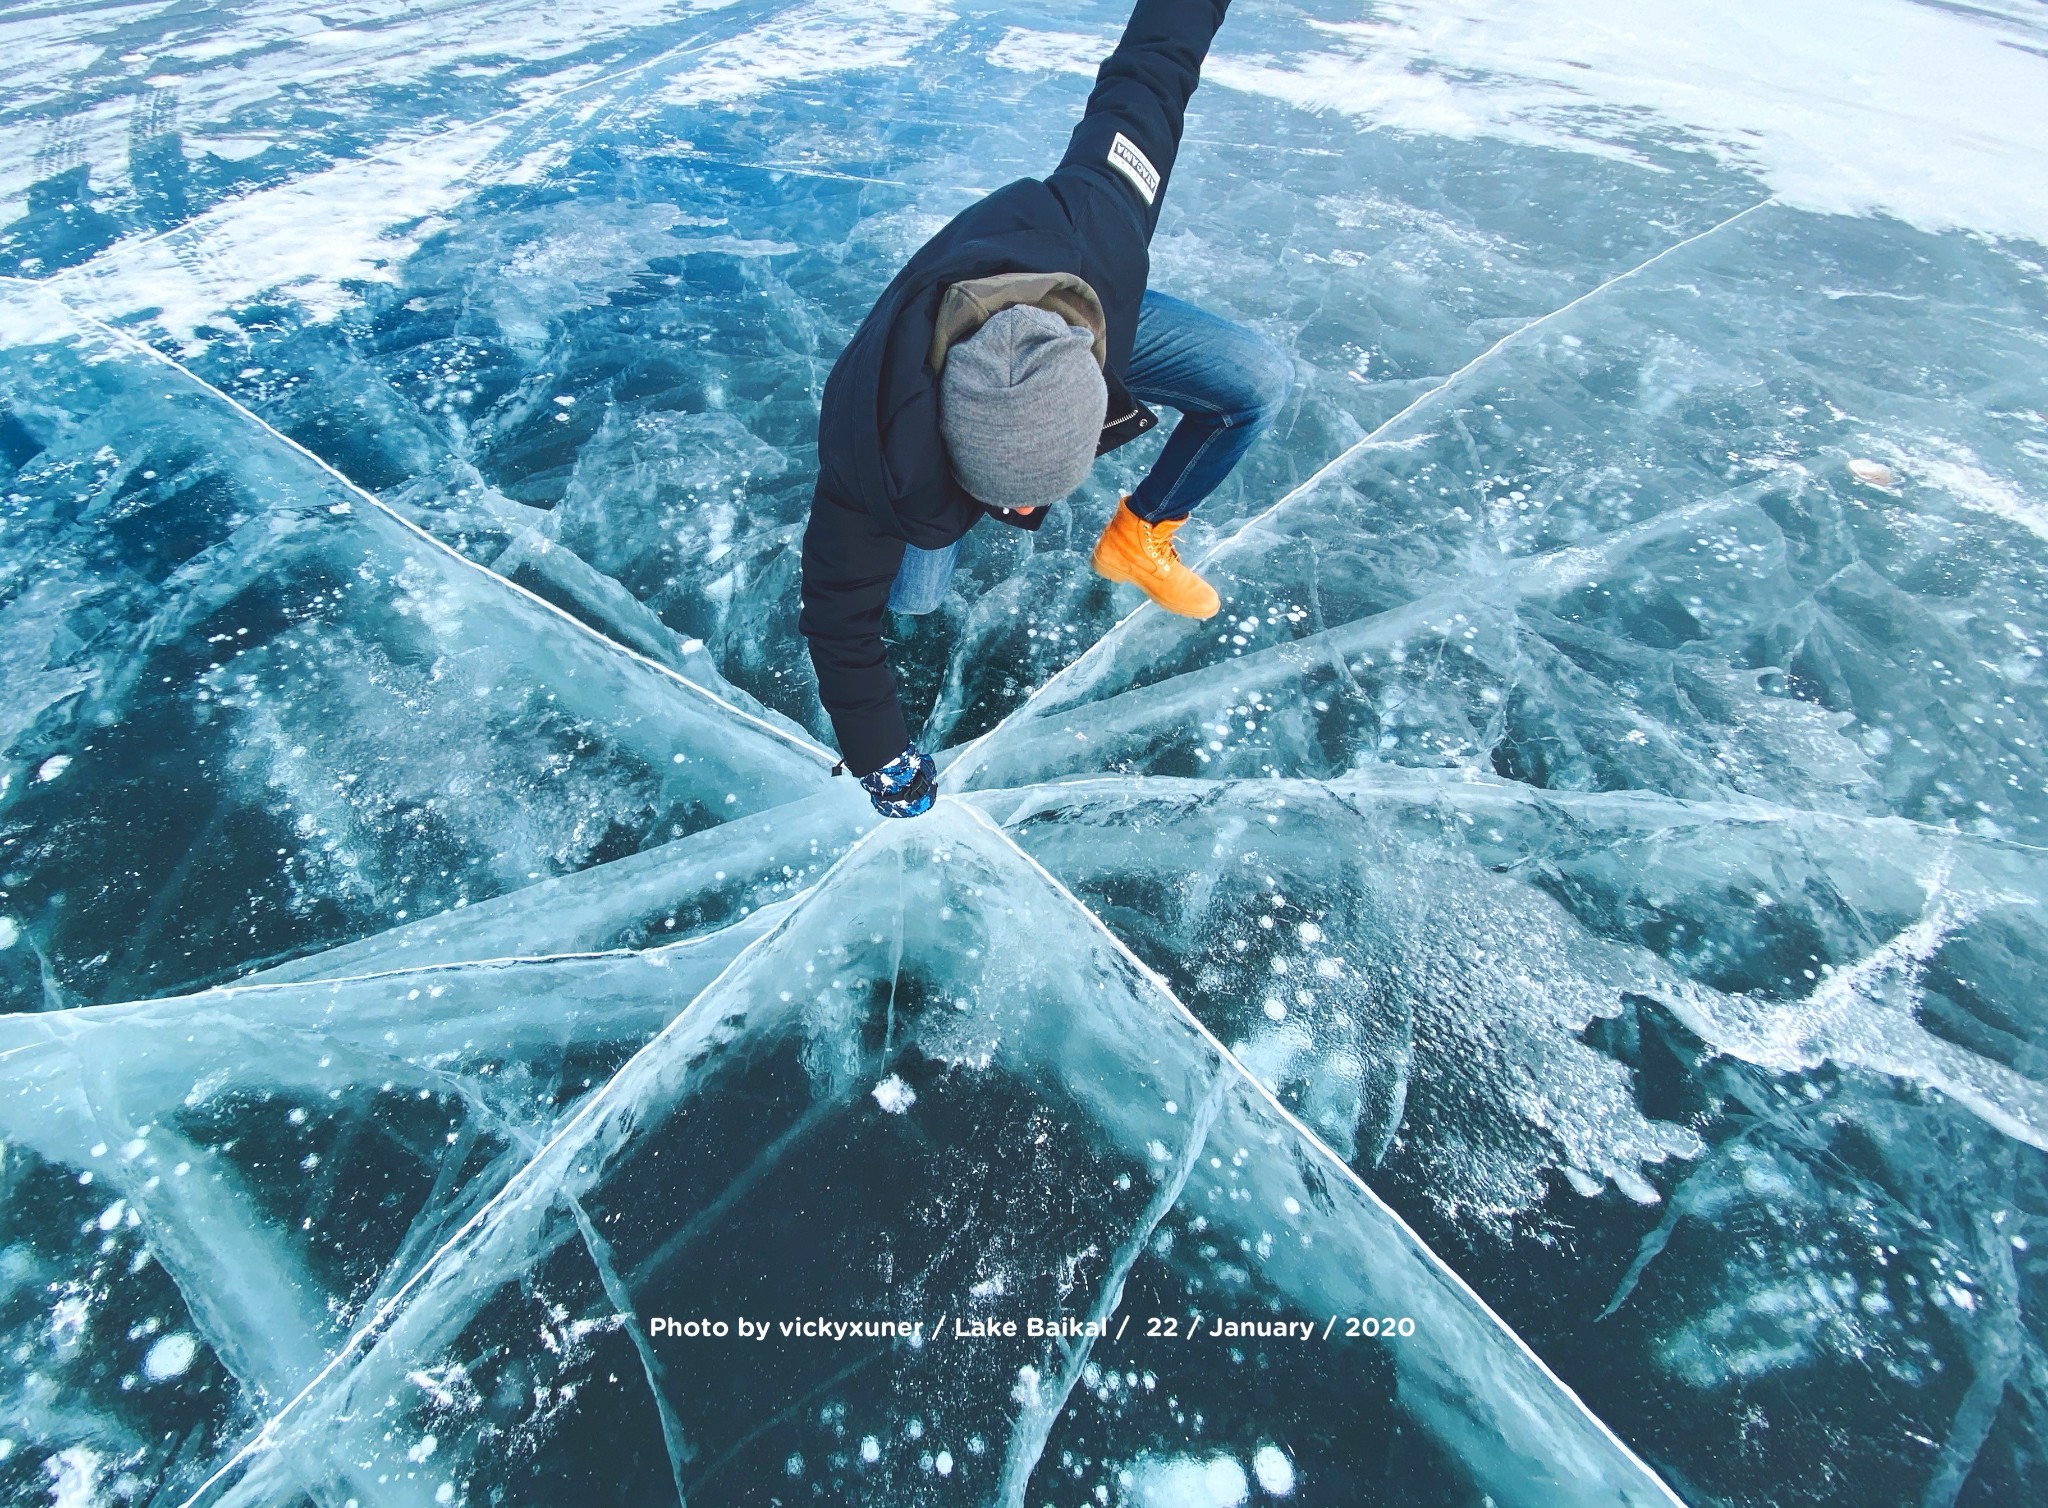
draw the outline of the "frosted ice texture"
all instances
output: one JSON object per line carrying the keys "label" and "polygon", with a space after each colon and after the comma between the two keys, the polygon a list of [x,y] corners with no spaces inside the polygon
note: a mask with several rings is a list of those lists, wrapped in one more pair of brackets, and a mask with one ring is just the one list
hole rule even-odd
{"label": "frosted ice texture", "polygon": [[[1093,531],[1152,451],[1122,451],[1037,535],[977,530],[941,612],[892,624],[908,700],[951,793],[930,818],[881,828],[830,764],[792,610],[818,386],[896,263],[974,194],[1051,161],[1120,15],[1113,5],[1011,10],[920,0],[547,9],[467,3],[32,13],[6,22],[0,300],[0,989],[0,1479],[8,1502],[1244,1502],[1654,1503],[2015,1502],[2039,1494],[2045,1401],[2042,649],[2048,470],[2038,189],[2010,166],[2044,36],[2024,7],[1821,6],[1786,45],[1818,99],[1869,88],[1865,128],[1830,129],[1730,27],[1673,16],[1647,51],[1601,8],[1237,9],[1222,37],[1154,252],[1156,283],[1256,325],[1294,353],[1302,380],[1283,422],[1183,534],[1227,599],[1205,626],[1138,611],[1084,569]],[[1281,1318],[1407,1313],[1418,1333],[1392,1342],[712,1343],[651,1337],[646,1316],[754,1312],[935,1319],[946,1313]],[[1712,100],[1694,91],[1697,27],[1731,40]]]}

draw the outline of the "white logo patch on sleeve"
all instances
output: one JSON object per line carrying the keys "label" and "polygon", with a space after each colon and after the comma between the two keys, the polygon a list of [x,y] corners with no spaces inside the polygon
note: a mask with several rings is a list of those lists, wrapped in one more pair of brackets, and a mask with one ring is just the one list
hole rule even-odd
{"label": "white logo patch on sleeve", "polygon": [[1148,206],[1154,202],[1159,186],[1159,173],[1139,147],[1119,131],[1114,137],[1107,156],[1108,163],[1130,181]]}

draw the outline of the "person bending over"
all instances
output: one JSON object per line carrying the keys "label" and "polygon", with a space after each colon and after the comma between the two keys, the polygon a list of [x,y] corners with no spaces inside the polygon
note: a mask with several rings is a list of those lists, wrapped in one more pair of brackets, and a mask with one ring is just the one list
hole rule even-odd
{"label": "person bending over", "polygon": [[1182,414],[1150,473],[1119,504],[1093,551],[1093,569],[1112,581],[1133,583],[1164,610],[1199,619],[1218,611],[1218,594],[1176,556],[1173,534],[1273,420],[1293,385],[1289,357],[1253,331],[1148,288],[1149,249],[1182,134],[1185,108],[1229,0],[1139,0],[1117,47],[1106,60],[1064,157],[1049,178],[1017,180],[978,201],[935,234],[890,282],[835,364],[824,387],[819,434],[819,473],[802,550],[800,623],[845,763],[887,817],[924,813],[936,797],[936,765],[910,739],[882,639],[884,609],[927,614],[942,601],[964,534],[984,518],[1031,531],[1085,479],[1094,459],[1155,425],[1148,399]]}

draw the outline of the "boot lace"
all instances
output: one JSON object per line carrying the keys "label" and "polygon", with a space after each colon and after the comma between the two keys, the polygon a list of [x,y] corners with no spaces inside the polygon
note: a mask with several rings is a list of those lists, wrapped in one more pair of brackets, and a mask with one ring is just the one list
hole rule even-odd
{"label": "boot lace", "polygon": [[1163,573],[1180,564],[1172,538],[1176,522],[1159,524],[1143,523],[1141,532],[1145,553]]}

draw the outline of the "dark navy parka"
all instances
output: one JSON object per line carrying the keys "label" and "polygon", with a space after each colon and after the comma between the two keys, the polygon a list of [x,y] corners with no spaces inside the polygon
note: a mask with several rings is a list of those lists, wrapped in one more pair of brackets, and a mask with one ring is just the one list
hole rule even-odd
{"label": "dark navy parka", "polygon": [[[819,431],[819,474],[803,544],[800,624],[847,767],[859,777],[903,752],[910,740],[881,634],[886,603],[907,543],[934,550],[960,539],[984,514],[1023,528],[1037,528],[1047,513],[1009,514],[976,501],[952,477],[940,434],[938,381],[927,360],[940,298],[946,285],[1003,272],[1073,272],[1095,289],[1107,318],[1105,450],[1141,432],[1152,420],[1123,385],[1149,270],[1149,245],[1183,130],[1185,108],[1229,0],[1138,0],[1120,43],[1104,63],[1064,158],[1049,178],[1012,182],[960,213],[919,250],[888,285],[835,364],[824,388]],[[1141,158],[1130,174],[1111,164],[1113,149],[1129,162],[1131,145]],[[1149,200],[1138,184],[1149,167],[1158,180]]]}

